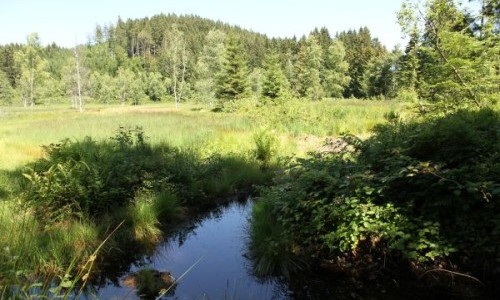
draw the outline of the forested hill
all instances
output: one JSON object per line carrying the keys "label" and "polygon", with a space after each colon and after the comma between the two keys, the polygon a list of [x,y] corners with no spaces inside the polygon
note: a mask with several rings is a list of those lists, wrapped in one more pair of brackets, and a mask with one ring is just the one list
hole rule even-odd
{"label": "forested hill", "polygon": [[37,33],[29,34],[26,45],[0,45],[0,104],[16,104],[31,105],[79,99],[79,103],[87,102],[137,104],[149,101],[195,101],[216,104],[220,108],[229,102],[249,97],[270,99],[295,97],[311,100],[348,97],[385,99],[398,97],[404,100],[414,101],[423,99],[433,102],[453,101],[457,105],[472,103],[478,106],[495,98],[498,91],[498,12],[486,4],[476,17],[449,0],[435,0],[418,23],[407,9],[400,10],[399,17],[403,32],[410,38],[405,50],[394,49],[389,51],[372,35],[367,27],[332,33],[325,28],[313,28],[309,35],[298,38],[272,38],[235,26],[190,15],[182,16],[161,14],[148,18],[123,21],[120,17],[115,24],[96,27],[92,36],[86,44],[67,49],[52,45],[42,47]]}
{"label": "forested hill", "polygon": [[[54,44],[44,47],[40,45],[38,34],[31,34],[24,45],[0,45],[0,100],[4,103],[38,103],[60,101],[76,94],[75,71],[75,60],[79,61],[82,94],[92,101],[105,102],[126,102],[137,103],[146,99],[158,101],[174,97],[180,93],[185,100],[213,101],[216,96],[217,78],[224,66],[228,50],[234,48],[245,79],[245,96],[262,92],[265,71],[278,72],[284,89],[290,90],[291,94],[311,98],[351,96],[361,97],[390,94],[389,88],[361,88],[362,81],[366,81],[368,67],[387,63],[387,59],[394,59],[376,39],[372,37],[367,27],[333,35],[325,28],[311,29],[311,35],[295,38],[270,38],[265,35],[220,22],[191,15],[160,14],[149,18],[118,20],[115,24],[102,26],[98,24],[88,42],[73,49],[64,49]],[[120,82],[124,83],[131,90],[120,94]],[[30,80],[37,88],[31,89]],[[142,79],[138,83],[132,79]],[[272,64],[275,70],[269,70]]]}
{"label": "forested hill", "polygon": [[266,52],[270,46],[270,40],[265,35],[257,33],[224,23],[220,21],[215,21],[197,16],[193,15],[160,14],[149,18],[123,20],[119,17],[116,24],[112,26],[97,26],[95,30],[94,39],[93,43],[99,43],[106,42],[111,48],[120,47],[126,50],[128,57],[155,55],[160,53],[164,45],[169,43],[169,39],[173,39],[172,34],[176,35],[181,34],[186,44],[186,50],[191,61],[196,61],[203,49],[207,36],[210,31],[220,31],[228,35],[236,35],[243,45],[245,54],[251,67],[255,67],[260,66],[264,58]]}

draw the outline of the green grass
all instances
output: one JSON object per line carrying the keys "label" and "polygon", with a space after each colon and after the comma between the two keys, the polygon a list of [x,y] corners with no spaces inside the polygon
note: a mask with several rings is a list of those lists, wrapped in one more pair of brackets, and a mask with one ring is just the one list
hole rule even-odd
{"label": "green grass", "polygon": [[61,107],[55,107],[51,110],[47,110],[43,107],[32,110],[20,110],[16,108],[1,109],[0,120],[0,150],[3,154],[0,158],[0,169],[12,169],[41,156],[43,151],[39,146],[57,142],[65,138],[77,140],[89,135],[94,139],[108,139],[119,126],[132,127],[141,126],[149,138],[152,144],[166,143],[172,146],[200,148],[209,143],[213,145],[207,148],[217,151],[225,150],[230,151],[240,150],[238,144],[250,146],[251,136],[250,132],[256,125],[247,118],[240,116],[229,116],[225,114],[216,114],[203,111],[191,111],[189,107],[184,106],[180,111],[169,106],[150,105],[145,107],[124,107],[118,106],[108,107],[104,106],[88,107],[84,113],[79,113],[75,111]]}
{"label": "green grass", "polygon": [[[168,222],[183,214],[186,208],[207,205],[207,198],[217,198],[247,188],[253,184],[262,184],[270,180],[271,172],[265,171],[277,165],[280,157],[301,156],[321,145],[325,136],[335,136],[347,131],[359,135],[366,135],[375,124],[384,121],[384,114],[400,108],[397,103],[374,101],[342,100],[325,100],[316,102],[291,101],[283,106],[239,111],[234,113],[215,113],[206,108],[192,105],[183,105],[178,109],[169,104],[153,104],[141,106],[122,106],[88,105],[82,114],[65,106],[38,106],[34,108],[0,107],[0,230],[9,234],[0,235],[0,286],[14,282],[22,282],[24,277],[39,274],[61,275],[69,269],[79,270],[88,261],[95,249],[121,220],[127,220],[104,247],[120,247],[120,241],[154,244],[161,236],[160,223]],[[87,162],[92,162],[90,151],[109,151],[110,137],[116,136],[119,125],[128,128],[141,127],[154,155],[142,162],[151,171],[151,164],[163,154],[169,182],[165,185],[154,178],[151,183],[162,188],[147,187],[147,193],[132,191],[131,201],[111,214],[98,217],[98,223],[84,217],[79,219],[71,215],[54,223],[45,223],[35,213],[34,206],[26,206],[21,197],[22,168],[36,161],[42,173],[47,162],[39,161],[44,155],[42,145],[57,143],[68,138],[77,145],[72,151],[87,153]],[[90,143],[82,142],[89,135],[97,144],[96,148]],[[119,159],[121,154],[110,153],[109,159]],[[76,175],[85,173],[70,168]],[[70,191],[62,184],[63,192]],[[141,161],[131,156],[130,161]],[[146,180],[140,184],[149,185]],[[74,191],[80,189],[78,183]]]}
{"label": "green grass", "polygon": [[336,136],[340,134],[348,132],[353,134],[366,136],[375,125],[379,123],[385,122],[384,115],[391,111],[398,111],[402,109],[403,104],[396,101],[381,101],[349,99],[327,99],[312,102],[302,99],[291,99],[284,102],[279,105],[270,105],[257,110],[254,107],[259,105],[257,100],[249,100],[241,107],[240,111],[247,115],[255,117],[258,122],[281,132],[295,136],[307,135],[326,136]]}
{"label": "green grass", "polygon": [[384,121],[384,114],[400,108],[400,104],[387,101],[349,100],[326,100],[314,102],[300,102],[296,100],[282,107],[268,107],[240,113],[213,113],[202,107],[191,105],[184,105],[177,109],[170,104],[152,104],[141,106],[113,106],[95,105],[87,106],[85,111],[81,113],[63,106],[55,106],[51,107],[37,106],[33,109],[14,107],[0,107],[0,170],[12,170],[42,156],[43,152],[40,146],[55,143],[65,138],[80,139],[88,135],[95,139],[109,139],[119,126],[141,126],[153,145],[165,143],[175,147],[202,149],[207,154],[251,151],[253,144],[253,133],[264,128],[275,129],[284,145],[280,150],[285,155],[295,154],[302,155],[317,145],[305,145],[301,139],[302,136],[314,135],[322,137],[338,135],[346,131],[358,135],[367,135],[373,126]]}

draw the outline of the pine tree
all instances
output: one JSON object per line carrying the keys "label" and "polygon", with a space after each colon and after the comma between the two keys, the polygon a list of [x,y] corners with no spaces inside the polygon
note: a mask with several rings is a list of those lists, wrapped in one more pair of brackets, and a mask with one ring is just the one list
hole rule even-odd
{"label": "pine tree", "polygon": [[289,84],[281,68],[278,55],[272,54],[268,59],[265,65],[265,69],[264,78],[262,85],[262,96],[267,98],[274,99],[285,96],[289,93]]}
{"label": "pine tree", "polygon": [[0,71],[0,104],[4,105],[8,105],[12,104],[14,96],[14,89],[12,88],[7,76],[1,69]]}
{"label": "pine tree", "polygon": [[5,46],[0,46],[0,70],[4,72],[8,79],[11,85],[11,87],[16,88],[17,80],[19,79],[21,72],[19,65],[16,62],[15,57],[16,47],[13,45],[9,45]]}
{"label": "pine tree", "polygon": [[225,57],[221,73],[217,76],[216,96],[220,101],[219,106],[223,106],[224,102],[239,99],[245,96],[247,91],[247,77],[248,73],[245,61],[241,54],[241,51],[237,41],[234,37],[230,37],[226,48]]}
{"label": "pine tree", "polygon": [[351,80],[344,92],[344,97],[353,97],[362,98],[368,96],[368,88],[365,84],[365,73],[369,64],[374,58],[384,56],[387,52],[377,39],[372,39],[370,31],[367,27],[361,27],[358,31],[352,30],[340,33],[338,37],[344,44],[346,51],[346,59],[349,65],[349,70],[348,75],[350,76]]}

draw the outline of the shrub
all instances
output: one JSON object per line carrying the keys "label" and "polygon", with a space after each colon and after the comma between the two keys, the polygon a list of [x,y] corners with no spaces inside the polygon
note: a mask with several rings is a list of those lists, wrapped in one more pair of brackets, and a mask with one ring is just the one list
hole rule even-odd
{"label": "shrub", "polygon": [[[372,137],[364,141],[350,137],[344,138],[355,150],[351,153],[348,147],[339,153],[315,154],[306,159],[299,160],[277,179],[274,185],[264,191],[259,199],[263,204],[255,208],[255,219],[259,215],[266,215],[267,227],[281,228],[280,240],[286,242],[282,249],[296,249],[295,253],[306,257],[331,258],[347,255],[357,261],[363,256],[358,255],[366,241],[372,241],[371,246],[380,250],[379,254],[394,253],[416,263],[431,263],[440,258],[448,258],[464,267],[492,272],[498,263],[500,250],[500,213],[498,200],[500,193],[500,117],[498,112],[485,109],[480,111],[462,111],[443,117],[405,123],[395,118],[388,124],[379,126]],[[264,239],[255,238],[253,249],[258,253],[273,253],[274,246]],[[252,223],[254,231],[259,231],[260,222],[258,218]]]}

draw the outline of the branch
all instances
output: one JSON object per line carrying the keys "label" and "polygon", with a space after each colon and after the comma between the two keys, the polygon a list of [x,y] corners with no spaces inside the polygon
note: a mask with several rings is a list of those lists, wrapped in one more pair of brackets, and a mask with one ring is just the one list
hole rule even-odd
{"label": "branch", "polygon": [[470,279],[478,283],[483,286],[485,286],[485,284],[475,277],[472,276],[467,274],[456,272],[444,269],[430,269],[432,270],[428,270],[421,274],[418,278],[419,280],[429,273],[434,272],[441,272],[448,273],[454,275],[465,277]]}

